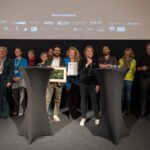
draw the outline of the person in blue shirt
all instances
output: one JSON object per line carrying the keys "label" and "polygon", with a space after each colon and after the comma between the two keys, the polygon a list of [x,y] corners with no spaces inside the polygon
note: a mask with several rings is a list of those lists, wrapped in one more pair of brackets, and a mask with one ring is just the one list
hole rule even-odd
{"label": "person in blue shirt", "polygon": [[[77,110],[77,106],[80,98],[79,94],[78,81],[78,75],[68,75],[67,77],[67,81],[65,85],[66,86],[67,94],[67,100],[69,112],[69,116],[71,115],[74,120],[79,114]],[[66,65],[68,70],[68,63],[71,62],[77,62],[77,65],[80,59],[80,54],[78,50],[74,47],[70,47],[67,52],[67,56],[68,57],[64,58],[64,62]]]}
{"label": "person in blue shirt", "polygon": [[14,102],[14,111],[13,115],[15,115],[19,114],[19,116],[23,115],[25,110],[25,106],[26,92],[26,87],[24,79],[23,79],[19,70],[19,68],[24,66],[24,67],[28,66],[28,64],[27,59],[23,58],[22,57],[22,52],[21,48],[16,48],[15,51],[15,55],[16,57],[13,61],[14,68],[14,72],[13,81],[14,81],[12,87],[12,94]]}

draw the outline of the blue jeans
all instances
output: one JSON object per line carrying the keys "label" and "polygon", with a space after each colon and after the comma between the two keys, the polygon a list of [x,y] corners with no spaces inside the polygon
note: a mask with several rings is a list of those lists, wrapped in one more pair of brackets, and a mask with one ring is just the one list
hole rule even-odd
{"label": "blue jeans", "polygon": [[52,109],[50,105],[49,104],[48,115],[50,115],[51,117],[52,113]]}
{"label": "blue jeans", "polygon": [[133,83],[133,81],[125,80],[124,83],[122,94],[122,104],[126,103],[130,103],[132,99],[132,95],[131,95]]}

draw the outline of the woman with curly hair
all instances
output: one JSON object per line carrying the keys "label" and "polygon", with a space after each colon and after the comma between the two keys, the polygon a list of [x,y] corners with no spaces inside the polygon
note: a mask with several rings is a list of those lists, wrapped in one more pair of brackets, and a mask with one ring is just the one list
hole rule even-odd
{"label": "woman with curly hair", "polygon": [[[77,111],[77,107],[79,100],[80,97],[79,96],[78,80],[78,75],[68,75],[67,78],[67,82],[65,86],[66,86],[67,94],[67,99],[69,111],[69,115],[71,115],[74,119],[78,116],[79,112]],[[64,61],[68,69],[68,64],[71,62],[76,62],[78,66],[78,63],[80,59],[80,54],[78,50],[74,47],[70,47],[67,51],[67,54],[66,52],[67,57],[63,59],[65,60]]]}

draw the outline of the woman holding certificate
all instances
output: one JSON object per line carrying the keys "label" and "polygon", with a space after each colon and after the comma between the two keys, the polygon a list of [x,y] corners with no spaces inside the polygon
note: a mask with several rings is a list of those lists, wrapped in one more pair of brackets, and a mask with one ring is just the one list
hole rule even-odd
{"label": "woman holding certificate", "polygon": [[69,115],[71,115],[74,119],[78,116],[79,112],[77,110],[78,101],[80,97],[79,96],[78,79],[78,63],[80,59],[80,54],[78,50],[74,47],[70,47],[67,52],[67,56],[64,60],[65,63],[67,67],[67,81],[66,85],[67,95],[67,99],[69,111]]}
{"label": "woman holding certificate", "polygon": [[80,60],[79,65],[79,84],[81,99],[81,108],[82,118],[79,125],[84,126],[86,122],[87,101],[88,93],[90,96],[91,101],[92,105],[92,108],[94,112],[95,120],[95,124],[98,125],[100,120],[99,119],[99,113],[97,97],[97,93],[99,92],[100,88],[98,84],[97,78],[96,77],[94,71],[95,68],[98,68],[98,64],[93,58],[94,54],[94,50],[92,46],[87,46],[84,51],[84,58]]}

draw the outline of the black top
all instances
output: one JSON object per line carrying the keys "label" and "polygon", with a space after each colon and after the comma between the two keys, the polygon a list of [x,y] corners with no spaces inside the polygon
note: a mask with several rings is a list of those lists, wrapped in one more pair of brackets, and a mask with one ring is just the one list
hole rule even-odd
{"label": "black top", "polygon": [[108,64],[117,65],[118,64],[117,59],[116,57],[112,56],[109,57],[107,61],[104,56],[100,57],[98,60],[99,64]]}
{"label": "black top", "polygon": [[[39,62],[40,64],[40,60],[35,58],[33,66],[36,66]],[[28,63],[28,67],[29,65],[29,60],[30,59],[26,58]],[[32,66],[31,65],[31,67],[32,67]]]}
{"label": "black top", "polygon": [[98,84],[96,76],[94,70],[96,68],[98,68],[98,62],[93,59],[93,61],[92,65],[89,65],[86,69],[85,63],[86,65],[87,61],[84,57],[84,59],[81,59],[79,63],[79,83],[90,84],[98,85],[96,84]]}
{"label": "black top", "polygon": [[143,55],[145,56],[141,56],[137,62],[137,67],[146,66],[148,67],[148,70],[146,71],[140,71],[140,77],[146,78],[150,78],[150,55]]}

